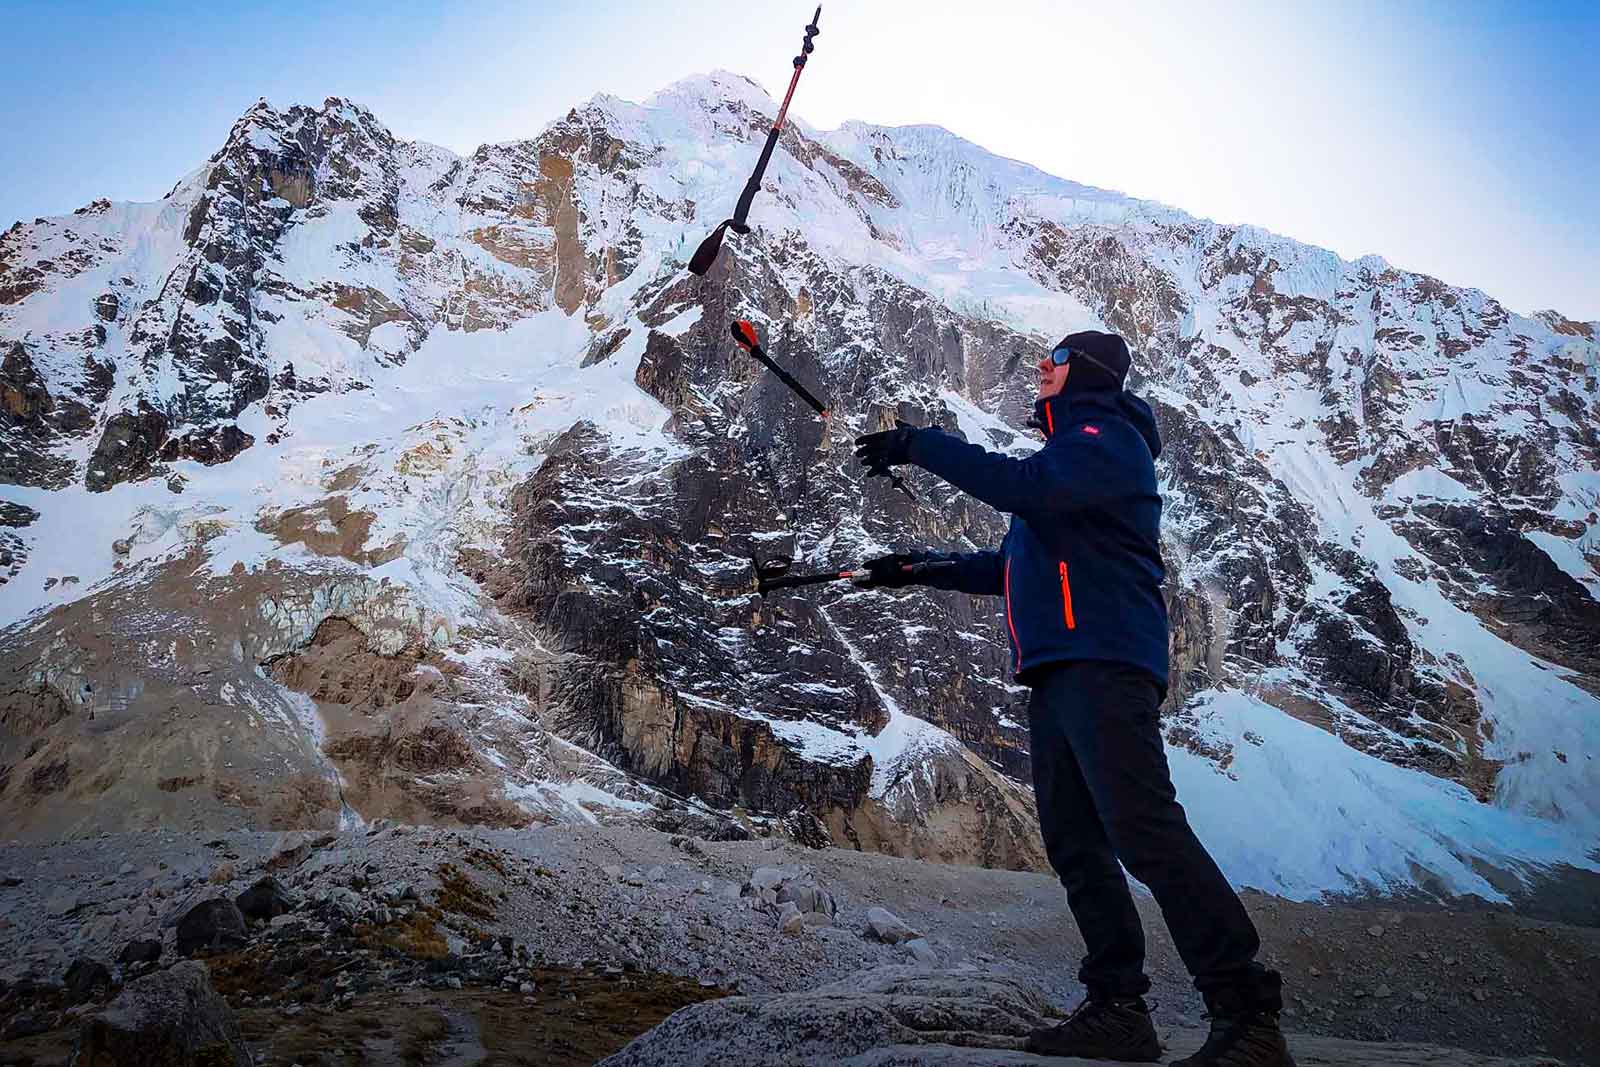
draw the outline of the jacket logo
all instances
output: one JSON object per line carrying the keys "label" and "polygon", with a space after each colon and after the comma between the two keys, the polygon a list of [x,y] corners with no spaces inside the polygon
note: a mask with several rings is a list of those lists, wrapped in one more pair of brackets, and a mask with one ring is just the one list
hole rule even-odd
{"label": "jacket logo", "polygon": [[1085,424],[1082,428],[1083,433],[1099,436],[1100,431],[1097,426]]}

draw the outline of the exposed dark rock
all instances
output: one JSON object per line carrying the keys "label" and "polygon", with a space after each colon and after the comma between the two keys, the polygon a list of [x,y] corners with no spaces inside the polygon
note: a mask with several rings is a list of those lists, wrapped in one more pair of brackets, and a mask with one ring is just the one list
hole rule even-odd
{"label": "exposed dark rock", "polygon": [[209,466],[228,462],[254,443],[255,437],[239,429],[236,425],[230,424],[201,431],[192,431],[179,438],[168,438],[160,449],[159,456],[163,462],[172,462],[181,459],[193,460]]}
{"label": "exposed dark rock", "polygon": [[117,962],[124,967],[157,962],[161,957],[163,946],[161,941],[153,939],[136,940],[128,942],[120,953]]}
{"label": "exposed dark rock", "polygon": [[140,480],[156,473],[154,463],[168,435],[169,421],[162,414],[146,407],[136,413],[122,412],[110,417],[99,442],[87,465],[84,484],[91,491],[105,491],[122,482]]}
{"label": "exposed dark rock", "polygon": [[101,962],[85,958],[79,958],[73,962],[67,971],[64,980],[67,1003],[76,1004],[91,1000],[103,999],[109,992],[112,986],[112,977],[109,969]]}
{"label": "exposed dark rock", "polygon": [[192,956],[227,950],[243,944],[247,938],[244,916],[232,900],[218,898],[204,901],[189,909],[180,919],[177,926],[177,952],[183,956]]}
{"label": "exposed dark rock", "polygon": [[15,528],[23,528],[29,526],[38,519],[40,513],[36,510],[25,505],[9,501],[0,501],[0,526]]}
{"label": "exposed dark rock", "polygon": [[276,879],[269,875],[260,879],[236,898],[236,903],[241,913],[248,919],[256,921],[266,921],[294,910],[294,902]]}

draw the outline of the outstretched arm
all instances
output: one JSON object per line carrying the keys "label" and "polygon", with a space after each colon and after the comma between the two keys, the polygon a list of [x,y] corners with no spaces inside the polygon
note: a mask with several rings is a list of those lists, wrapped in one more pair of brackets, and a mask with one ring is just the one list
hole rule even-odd
{"label": "outstretched arm", "polygon": [[912,553],[888,555],[867,561],[864,566],[870,576],[862,584],[869,587],[894,588],[921,585],[978,595],[1003,595],[1003,553],[996,551],[981,551],[972,553]]}
{"label": "outstretched arm", "polygon": [[977,595],[1001,596],[1004,592],[1004,555],[1001,551],[990,550],[961,554],[935,554],[929,558],[934,561],[950,561],[952,566],[929,568],[923,584],[936,588]]}
{"label": "outstretched arm", "polygon": [[990,451],[934,427],[917,431],[910,441],[908,460],[942,478],[956,488],[1005,513],[1069,510],[1094,505],[1116,496],[1120,490],[1114,466],[1105,462],[1105,454],[1097,451],[1099,445],[1058,444],[1048,457],[1044,450],[1022,459]]}

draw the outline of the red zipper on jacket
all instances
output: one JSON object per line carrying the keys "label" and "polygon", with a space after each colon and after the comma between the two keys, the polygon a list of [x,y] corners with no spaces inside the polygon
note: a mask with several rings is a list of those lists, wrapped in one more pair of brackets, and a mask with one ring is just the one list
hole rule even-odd
{"label": "red zipper on jacket", "polygon": [[1059,564],[1059,571],[1063,601],[1064,618],[1066,627],[1069,631],[1075,629],[1075,620],[1073,610],[1071,592],[1067,564],[1062,560]]}
{"label": "red zipper on jacket", "polygon": [[1011,560],[1007,558],[1004,577],[1005,604],[1006,608],[1006,617],[1012,641],[1014,653],[1014,660],[1020,669],[1020,644],[1012,616],[1011,604],[1010,581]]}

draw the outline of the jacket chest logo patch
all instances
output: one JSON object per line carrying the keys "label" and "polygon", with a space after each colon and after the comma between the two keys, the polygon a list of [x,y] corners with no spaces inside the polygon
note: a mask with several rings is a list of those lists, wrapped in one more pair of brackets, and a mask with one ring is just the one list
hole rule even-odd
{"label": "jacket chest logo patch", "polygon": [[1100,430],[1097,426],[1087,424],[1081,427],[1083,433],[1095,436],[1100,435]]}

